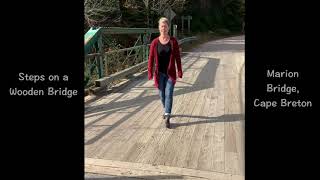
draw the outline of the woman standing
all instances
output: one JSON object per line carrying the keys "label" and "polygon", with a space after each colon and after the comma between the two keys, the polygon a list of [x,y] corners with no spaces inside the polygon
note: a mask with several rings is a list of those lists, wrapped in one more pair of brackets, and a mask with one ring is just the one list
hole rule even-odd
{"label": "woman standing", "polygon": [[[173,92],[177,77],[176,76],[177,73],[175,63],[177,64],[178,76],[181,79],[183,74],[182,72],[181,61],[179,47],[177,40],[173,37],[170,37],[168,33],[169,31],[169,22],[167,18],[162,17],[159,21],[159,26],[160,36],[153,40],[150,46],[150,52],[148,62],[148,79],[151,80],[154,76],[155,87],[159,88],[159,93],[162,104],[163,104],[164,112],[163,118],[166,119],[166,127],[170,129],[170,119],[173,100]],[[155,61],[155,69],[153,75],[153,71],[154,59]]]}

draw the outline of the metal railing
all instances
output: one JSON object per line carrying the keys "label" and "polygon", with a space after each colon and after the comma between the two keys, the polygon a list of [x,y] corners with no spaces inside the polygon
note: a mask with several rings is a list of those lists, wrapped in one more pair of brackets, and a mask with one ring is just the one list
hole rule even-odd
{"label": "metal railing", "polygon": [[[158,32],[158,29],[142,28],[130,28],[110,27],[106,28],[102,27],[102,28],[91,29],[86,33],[85,38],[85,60],[84,64],[85,74],[85,89],[96,85],[95,81],[102,78],[107,77],[122,70],[126,69],[139,63],[144,61],[148,56],[148,42],[152,33]],[[102,35],[105,34],[137,34],[139,38],[138,39],[133,47],[109,51],[105,52]]]}
{"label": "metal railing", "polygon": [[[112,82],[116,81],[146,68],[149,52],[149,46],[151,45],[146,43],[150,41],[150,34],[158,31],[154,29],[140,28],[106,28],[94,29],[86,36],[85,47],[85,88],[96,87],[106,87],[112,84]],[[104,52],[103,49],[102,39],[101,36],[104,33],[118,34],[139,33],[143,33],[140,44],[138,43],[139,39],[137,41],[133,47],[132,47]],[[198,39],[195,37],[189,37],[179,40],[178,41],[179,45]],[[90,47],[87,46],[89,43]]]}
{"label": "metal railing", "polygon": [[191,36],[193,37],[182,38],[184,39],[178,40],[179,45],[189,42],[197,40],[197,37],[195,36]]}

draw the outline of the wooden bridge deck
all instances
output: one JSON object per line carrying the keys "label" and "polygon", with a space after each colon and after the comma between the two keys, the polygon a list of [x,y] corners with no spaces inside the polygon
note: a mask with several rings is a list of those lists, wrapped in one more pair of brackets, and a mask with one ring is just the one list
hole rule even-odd
{"label": "wooden bridge deck", "polygon": [[153,85],[153,81],[148,81],[146,76],[136,80],[120,91],[104,96],[97,100],[86,105],[85,112],[85,172],[91,174],[88,179],[95,174],[99,177],[103,176],[107,179],[114,177],[122,179],[134,178],[141,179],[244,179],[244,36],[240,36],[206,43],[184,56],[182,60],[184,74],[183,79],[178,79],[174,92],[173,107],[172,129],[166,129],[164,121],[161,116],[163,111],[157,90]]}

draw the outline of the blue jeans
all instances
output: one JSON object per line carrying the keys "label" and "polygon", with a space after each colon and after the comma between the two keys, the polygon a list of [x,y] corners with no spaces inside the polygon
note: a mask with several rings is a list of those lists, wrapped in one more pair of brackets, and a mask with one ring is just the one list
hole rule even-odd
{"label": "blue jeans", "polygon": [[171,114],[172,105],[173,101],[173,95],[174,85],[173,83],[166,74],[159,72],[159,93],[161,101],[165,110],[165,113],[167,113]]}

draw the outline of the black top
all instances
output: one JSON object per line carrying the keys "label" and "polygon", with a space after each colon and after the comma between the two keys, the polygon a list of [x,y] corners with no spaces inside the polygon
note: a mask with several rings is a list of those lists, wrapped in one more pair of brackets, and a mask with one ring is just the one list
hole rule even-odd
{"label": "black top", "polygon": [[170,41],[166,44],[161,44],[160,40],[158,43],[157,49],[159,64],[159,72],[161,72],[167,74],[167,70],[170,59],[171,49],[171,45]]}

